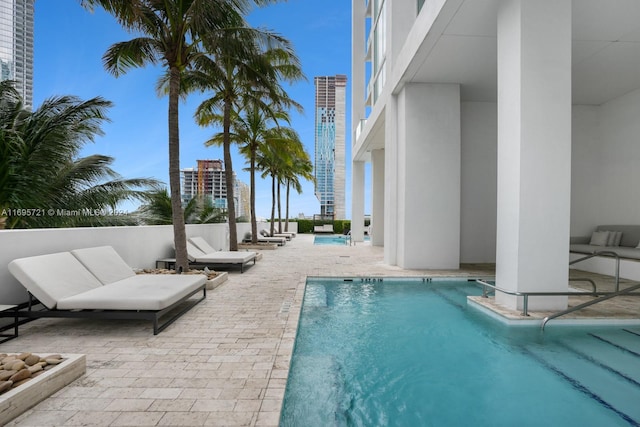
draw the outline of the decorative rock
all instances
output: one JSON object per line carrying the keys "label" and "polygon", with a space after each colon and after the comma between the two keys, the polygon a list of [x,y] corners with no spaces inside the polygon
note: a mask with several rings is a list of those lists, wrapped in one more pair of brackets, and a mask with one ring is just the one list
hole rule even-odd
{"label": "decorative rock", "polygon": [[42,371],[43,369],[42,365],[37,364],[32,366],[31,366],[27,368],[32,374],[39,371]]}
{"label": "decorative rock", "polygon": [[31,376],[31,372],[27,369],[23,369],[14,374],[11,378],[10,376],[9,380],[14,382],[15,383],[23,380],[24,379],[28,378]]}
{"label": "decorative rock", "polygon": [[24,360],[25,364],[29,366],[31,366],[35,365],[40,361],[40,357],[38,355],[34,355],[32,354]]}
{"label": "decorative rock", "polygon": [[17,360],[12,364],[7,366],[10,366],[10,370],[14,370],[19,371],[25,368],[26,365],[24,361],[22,360]]}
{"label": "decorative rock", "polygon": [[0,371],[0,381],[6,381],[12,376],[17,373],[17,371],[7,370],[2,370],[4,371]]}
{"label": "decorative rock", "polygon": [[38,355],[27,352],[17,354],[10,354],[0,353],[0,394],[17,387],[29,380],[44,373],[45,371],[53,368],[64,361],[60,354],[53,354],[42,357]]}
{"label": "decorative rock", "polygon": [[49,359],[62,359],[62,356],[59,354],[53,354],[45,356],[40,359],[41,361]]}
{"label": "decorative rock", "polygon": [[16,357],[14,356],[8,356],[4,358],[0,362],[3,365],[5,365],[16,360]]}
{"label": "decorative rock", "polygon": [[0,393],[2,393],[8,390],[12,387],[13,383],[12,381],[4,381],[0,382]]}

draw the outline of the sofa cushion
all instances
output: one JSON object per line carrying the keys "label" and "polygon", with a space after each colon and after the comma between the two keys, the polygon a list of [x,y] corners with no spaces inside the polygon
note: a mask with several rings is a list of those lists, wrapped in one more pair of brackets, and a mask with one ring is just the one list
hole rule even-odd
{"label": "sofa cushion", "polygon": [[607,231],[622,231],[622,236],[620,246],[623,246],[633,248],[637,247],[640,241],[640,225],[601,225],[596,228],[597,231],[609,230]]}
{"label": "sofa cushion", "polygon": [[617,253],[620,258],[632,259],[636,259],[640,260],[640,249],[634,248],[629,248],[620,246],[620,247],[611,248],[611,251]]}
{"label": "sofa cushion", "polygon": [[24,287],[49,309],[55,309],[59,300],[78,294],[97,289],[102,287],[102,283],[82,265],[78,259],[68,252],[64,252],[17,259],[10,262],[8,266],[9,271],[21,282]]}
{"label": "sofa cushion", "polygon": [[192,275],[160,274],[144,274],[133,276],[111,284],[103,286],[75,295],[60,299],[57,304],[59,309],[92,309],[115,310],[160,310],[168,307],[203,286],[207,280],[205,275],[197,274]]}
{"label": "sofa cushion", "polygon": [[596,251],[604,250],[606,248],[599,246],[595,246],[587,244],[570,244],[570,252],[588,254],[592,254]]}
{"label": "sofa cushion", "polygon": [[70,253],[77,258],[84,266],[104,284],[109,284],[126,278],[135,276],[135,272],[120,256],[111,246],[96,247],[73,250]]}
{"label": "sofa cushion", "polygon": [[619,246],[621,240],[622,234],[622,232],[618,231],[609,231],[609,234],[606,246]]}
{"label": "sofa cushion", "polygon": [[599,246],[606,246],[607,244],[610,232],[608,231],[594,231],[592,234],[591,239],[589,243],[590,245]]}

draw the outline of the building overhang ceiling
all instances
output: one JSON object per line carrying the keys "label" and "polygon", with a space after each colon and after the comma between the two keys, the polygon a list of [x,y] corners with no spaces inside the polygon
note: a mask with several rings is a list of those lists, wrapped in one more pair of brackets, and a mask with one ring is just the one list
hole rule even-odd
{"label": "building overhang ceiling", "polygon": [[[573,104],[599,105],[640,88],[640,0],[573,0],[572,5],[572,88]],[[400,82],[460,83],[462,101],[484,101],[495,102],[497,95],[497,14],[500,0],[463,0],[453,13],[441,14],[437,19],[449,21],[435,23],[432,28],[444,28],[439,34],[429,34],[430,38],[435,36],[435,41],[421,43]]]}

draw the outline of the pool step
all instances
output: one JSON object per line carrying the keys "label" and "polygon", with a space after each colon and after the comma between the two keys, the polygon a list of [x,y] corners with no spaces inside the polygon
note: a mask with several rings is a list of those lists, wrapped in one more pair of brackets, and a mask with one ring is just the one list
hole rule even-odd
{"label": "pool step", "polygon": [[326,287],[321,284],[308,284],[305,291],[304,305],[308,307],[319,307],[326,308],[328,304]]}
{"label": "pool step", "polygon": [[[304,406],[306,411],[302,417],[299,413],[294,419],[304,418],[309,426],[323,426],[340,427],[348,425],[346,418],[346,407],[351,401],[345,397],[346,392],[341,368],[334,357],[330,355],[310,355],[297,357],[297,368],[310,374],[299,378],[297,383],[290,380],[287,386],[287,393],[294,393],[299,396],[304,396],[304,400],[310,400],[316,403],[311,406]],[[289,403],[283,409],[282,421],[293,419],[284,412],[297,412],[302,410],[294,405],[299,399],[290,399],[284,398]],[[285,421],[280,426],[289,426]]]}
{"label": "pool step", "polygon": [[601,405],[608,408],[619,416],[623,420],[632,425],[638,425],[640,421],[640,371],[637,367],[640,363],[640,359],[625,349],[625,344],[635,347],[637,337],[625,342],[622,331],[612,330],[596,335],[604,335],[608,338],[614,337],[620,347],[611,345],[591,335],[586,335],[577,339],[567,340],[561,339],[557,342],[547,342],[542,346],[527,346],[524,351],[544,366],[562,378],[574,388],[579,390]]}

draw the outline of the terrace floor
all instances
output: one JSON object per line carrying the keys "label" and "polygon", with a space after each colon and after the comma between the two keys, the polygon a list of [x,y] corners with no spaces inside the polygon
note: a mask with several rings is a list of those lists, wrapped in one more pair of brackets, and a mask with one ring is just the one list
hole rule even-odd
{"label": "terrace floor", "polygon": [[[86,353],[87,371],[85,375],[11,422],[10,426],[61,426],[84,425],[117,426],[187,426],[222,425],[277,426],[278,422],[303,294],[306,276],[486,276],[494,274],[492,266],[466,265],[460,271],[412,271],[386,265],[382,261],[384,249],[364,244],[353,246],[313,246],[313,235],[299,235],[284,247],[263,251],[263,258],[243,273],[231,272],[227,282],[207,294],[207,298],[159,335],[153,336],[150,322],[124,321],[89,321],[85,319],[41,319],[22,326],[19,338],[0,345],[0,352],[69,353]],[[609,279],[603,276],[590,275],[605,284]],[[637,314],[637,302],[633,311]]]}

